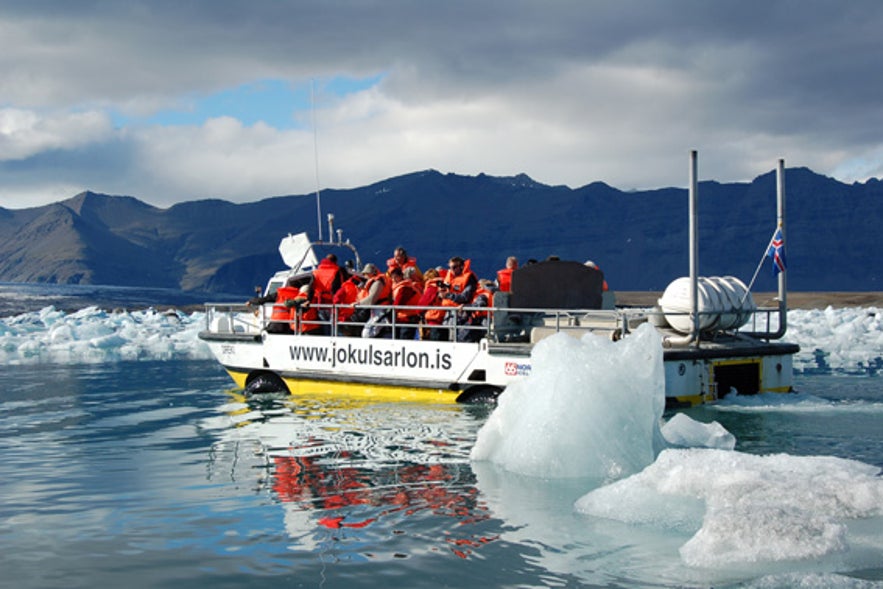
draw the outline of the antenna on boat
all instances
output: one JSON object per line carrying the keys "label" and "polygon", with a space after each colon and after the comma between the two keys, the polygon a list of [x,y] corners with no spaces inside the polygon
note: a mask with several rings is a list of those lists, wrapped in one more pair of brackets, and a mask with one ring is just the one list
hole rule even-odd
{"label": "antenna on boat", "polygon": [[[318,228],[318,240],[322,242],[322,221],[320,191],[318,147],[317,130],[315,111],[315,79],[311,80],[311,121],[313,129],[315,174],[316,186],[317,228]],[[334,239],[332,234],[331,239]]]}
{"label": "antenna on boat", "polygon": [[327,216],[327,217],[329,235],[329,239],[332,243],[334,240],[334,214],[330,213]]}

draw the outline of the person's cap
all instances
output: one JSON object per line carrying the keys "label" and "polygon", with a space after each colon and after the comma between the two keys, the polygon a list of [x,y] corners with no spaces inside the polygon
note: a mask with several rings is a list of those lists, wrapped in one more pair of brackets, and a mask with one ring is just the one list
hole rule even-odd
{"label": "person's cap", "polygon": [[378,272],[377,268],[374,264],[370,263],[367,263],[363,268],[363,274],[368,275],[373,275],[377,273]]}

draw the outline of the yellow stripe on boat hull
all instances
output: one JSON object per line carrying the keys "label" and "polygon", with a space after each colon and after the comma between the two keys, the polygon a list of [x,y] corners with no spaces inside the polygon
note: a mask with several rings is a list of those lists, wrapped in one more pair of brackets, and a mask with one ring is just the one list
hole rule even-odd
{"label": "yellow stripe on boat hull", "polygon": [[[334,396],[383,402],[416,402],[442,404],[455,404],[460,391],[410,387],[331,381],[322,381],[287,378],[283,379],[292,396],[316,397],[323,396]],[[239,388],[246,388],[247,374],[228,370],[229,374]]]}

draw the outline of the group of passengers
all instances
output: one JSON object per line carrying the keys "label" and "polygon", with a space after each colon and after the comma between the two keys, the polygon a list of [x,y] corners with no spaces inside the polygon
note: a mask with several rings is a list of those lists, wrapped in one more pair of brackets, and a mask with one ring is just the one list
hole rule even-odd
{"label": "group of passengers", "polygon": [[249,300],[250,305],[274,303],[267,332],[330,335],[333,313],[337,313],[338,335],[370,337],[392,337],[395,328],[395,339],[426,339],[436,341],[477,341],[483,336],[489,313],[473,308],[493,306],[493,292],[498,289],[508,291],[512,272],[517,266],[517,259],[509,257],[505,268],[498,272],[497,281],[479,280],[470,268],[470,261],[457,256],[450,258],[447,267],[430,268],[425,275],[403,247],[396,247],[384,273],[373,263],[367,263],[359,274],[339,266],[335,254],[329,254],[319,262],[309,277],[292,278],[275,292]]}

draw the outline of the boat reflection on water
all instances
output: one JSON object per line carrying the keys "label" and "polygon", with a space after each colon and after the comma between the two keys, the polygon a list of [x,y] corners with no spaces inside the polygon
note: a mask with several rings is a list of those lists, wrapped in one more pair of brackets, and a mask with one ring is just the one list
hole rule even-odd
{"label": "boat reflection on water", "polygon": [[356,550],[346,559],[377,558],[385,552],[393,558],[405,558],[416,553],[446,549],[465,559],[476,549],[497,539],[488,509],[481,499],[468,458],[476,432],[487,416],[488,407],[394,403],[372,403],[361,399],[301,397],[291,395],[257,398],[230,392],[232,402],[222,407],[236,426],[227,429],[215,455],[225,445],[236,454],[232,461],[251,472],[260,472],[258,487],[283,508],[285,531],[294,542],[291,549],[315,551],[331,539],[339,550]]}

